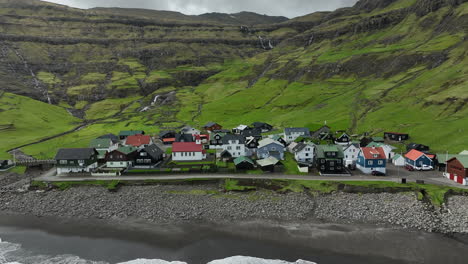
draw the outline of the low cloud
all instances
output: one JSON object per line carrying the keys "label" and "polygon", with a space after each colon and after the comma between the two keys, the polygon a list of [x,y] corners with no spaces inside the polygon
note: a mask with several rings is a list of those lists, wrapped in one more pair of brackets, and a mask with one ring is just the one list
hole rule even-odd
{"label": "low cloud", "polygon": [[272,0],[180,0],[134,0],[130,1],[126,0],[48,0],[46,1],[84,9],[96,7],[112,7],[135,8],[176,11],[186,14],[195,15],[211,12],[234,13],[242,11],[249,11],[263,14],[279,16],[285,16],[290,18],[304,15],[318,11],[331,11],[341,7],[351,6],[355,4],[357,0]]}

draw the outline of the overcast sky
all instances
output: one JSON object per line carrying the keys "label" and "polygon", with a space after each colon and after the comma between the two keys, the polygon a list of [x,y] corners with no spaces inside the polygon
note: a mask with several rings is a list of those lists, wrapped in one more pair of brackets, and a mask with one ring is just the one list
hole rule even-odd
{"label": "overcast sky", "polygon": [[84,9],[96,7],[115,7],[138,8],[177,11],[186,14],[196,15],[209,12],[235,13],[242,11],[250,11],[262,14],[281,16],[285,16],[290,18],[304,15],[318,11],[329,11],[334,10],[340,7],[351,6],[358,0],[47,0],[47,1]]}

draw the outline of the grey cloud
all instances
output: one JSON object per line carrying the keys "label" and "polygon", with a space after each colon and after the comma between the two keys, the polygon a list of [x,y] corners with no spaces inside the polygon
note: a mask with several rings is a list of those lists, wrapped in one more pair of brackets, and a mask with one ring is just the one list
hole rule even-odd
{"label": "grey cloud", "polygon": [[263,14],[280,16],[295,17],[304,15],[318,11],[330,11],[341,7],[352,6],[358,0],[129,0],[47,0],[47,1],[66,5],[79,8],[106,7],[146,8],[148,9],[178,11],[187,14],[200,14],[210,12],[235,13],[242,11],[249,11]]}

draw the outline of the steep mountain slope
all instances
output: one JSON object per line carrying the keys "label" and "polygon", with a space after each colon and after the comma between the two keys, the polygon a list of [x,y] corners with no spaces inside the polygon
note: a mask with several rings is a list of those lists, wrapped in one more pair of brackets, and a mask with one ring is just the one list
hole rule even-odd
{"label": "steep mountain slope", "polygon": [[[200,125],[208,121],[217,121],[227,126],[262,120],[278,126],[307,126],[314,128],[326,122],[337,129],[347,129],[354,133],[394,130],[411,133],[414,140],[429,144],[435,149],[457,151],[468,146],[468,115],[467,60],[468,2],[459,0],[361,0],[352,8],[345,8],[332,12],[321,12],[275,24],[239,26],[220,17],[218,22],[186,18],[156,19],[150,15],[121,14],[74,9],[35,1],[21,2],[0,0],[0,81],[4,90],[54,104],[67,109],[89,126],[77,132],[22,149],[29,154],[51,156],[60,146],[86,146],[87,140],[105,132],[116,132],[120,129],[145,129],[156,133],[159,129],[176,128],[186,124]],[[29,142],[35,137],[27,130]],[[20,128],[15,133],[25,133]]]}

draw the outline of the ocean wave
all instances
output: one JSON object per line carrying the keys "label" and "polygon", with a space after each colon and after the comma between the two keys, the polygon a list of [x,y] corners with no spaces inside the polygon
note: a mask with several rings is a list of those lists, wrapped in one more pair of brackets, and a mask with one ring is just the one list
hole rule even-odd
{"label": "ocean wave", "polygon": [[[32,255],[22,248],[20,244],[11,243],[2,241],[0,237],[0,264],[110,264],[106,262],[97,262],[83,259],[77,256],[67,255],[50,256],[46,255]],[[314,264],[316,263],[303,260],[298,260],[295,262],[289,262],[282,260],[274,260],[243,256],[233,256],[228,258],[210,261],[208,264]],[[187,264],[189,263],[178,261],[169,261],[157,259],[137,259],[129,261],[116,264]]]}

